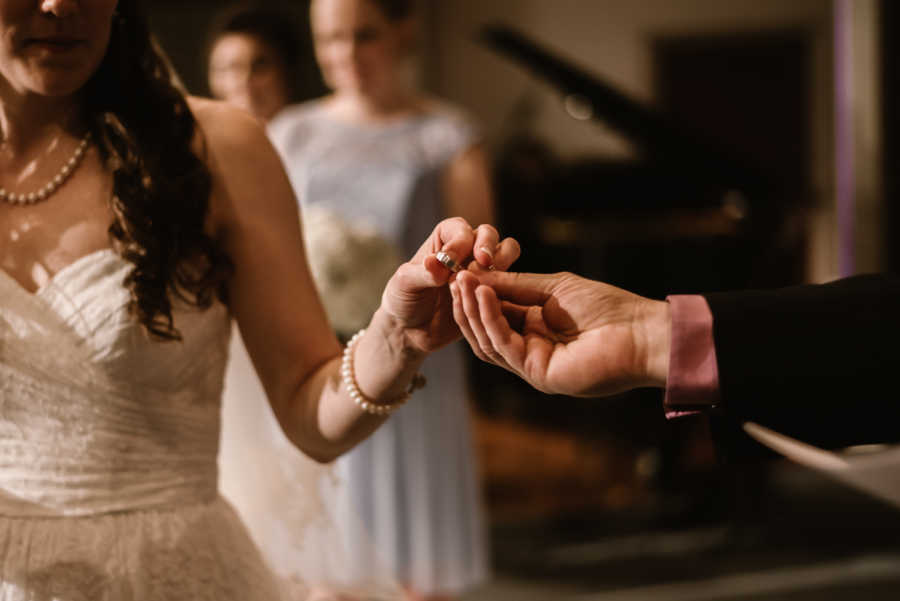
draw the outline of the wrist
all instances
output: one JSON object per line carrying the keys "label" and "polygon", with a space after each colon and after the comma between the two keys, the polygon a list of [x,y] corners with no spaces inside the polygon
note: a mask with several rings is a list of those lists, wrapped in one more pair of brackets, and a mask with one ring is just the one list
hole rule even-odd
{"label": "wrist", "polygon": [[387,352],[391,358],[400,363],[411,363],[420,364],[427,354],[420,346],[415,344],[407,329],[401,321],[383,308],[379,308],[373,316],[367,330],[382,339]]}
{"label": "wrist", "polygon": [[642,351],[639,355],[643,360],[641,379],[649,386],[665,388],[668,377],[671,343],[671,310],[668,302],[647,299],[643,299],[637,314],[639,343]]}
{"label": "wrist", "polygon": [[353,355],[355,382],[361,394],[375,403],[390,402],[408,393],[411,385],[426,355],[409,342],[406,331],[394,317],[379,308],[373,317],[364,335],[358,340]]}
{"label": "wrist", "polygon": [[375,415],[386,416],[406,403],[415,390],[425,385],[425,378],[419,373],[414,376],[404,394],[393,398],[388,403],[380,403],[364,394],[359,387],[355,378],[354,361],[354,351],[357,343],[364,336],[366,329],[357,332],[349,341],[343,352],[341,364],[341,376],[346,392],[358,407],[367,413]]}

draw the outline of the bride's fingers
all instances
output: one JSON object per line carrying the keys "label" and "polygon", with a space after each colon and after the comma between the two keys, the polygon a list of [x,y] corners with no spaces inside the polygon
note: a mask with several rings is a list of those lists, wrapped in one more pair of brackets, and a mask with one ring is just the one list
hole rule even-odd
{"label": "bride's fingers", "polygon": [[513,238],[506,238],[499,243],[494,256],[493,266],[496,270],[503,271],[507,271],[519,257],[521,253],[521,249],[518,241]]}
{"label": "bride's fingers", "polygon": [[437,254],[433,254],[423,257],[422,265],[436,286],[442,285],[448,282],[452,276],[454,272],[453,266],[455,262],[448,264],[446,258],[442,262]]}
{"label": "bride's fingers", "polygon": [[[466,262],[471,255],[475,238],[475,234],[468,222],[461,218],[457,217],[443,220],[437,224],[431,235],[419,249],[411,261],[416,263],[423,262],[429,270],[436,265],[442,264],[448,274]],[[438,260],[437,264],[427,261],[428,256],[434,258],[438,253],[442,253],[443,261]]]}
{"label": "bride's fingers", "polygon": [[486,268],[493,266],[500,239],[498,231],[492,226],[488,224],[481,224],[474,230],[475,238],[473,249],[473,255],[477,263]]}
{"label": "bride's fingers", "polygon": [[396,271],[389,285],[395,281],[399,293],[413,293],[440,286],[446,283],[450,275],[432,255],[426,258],[424,265],[408,262],[401,265]]}
{"label": "bride's fingers", "polygon": [[[494,270],[505,271],[520,257],[520,247],[517,241],[512,238],[507,238],[502,241],[490,252],[491,258],[491,263],[486,266],[480,261],[472,261],[467,265],[467,269],[476,274]],[[487,254],[487,249],[483,247],[479,249],[476,247],[476,256],[483,253]]]}

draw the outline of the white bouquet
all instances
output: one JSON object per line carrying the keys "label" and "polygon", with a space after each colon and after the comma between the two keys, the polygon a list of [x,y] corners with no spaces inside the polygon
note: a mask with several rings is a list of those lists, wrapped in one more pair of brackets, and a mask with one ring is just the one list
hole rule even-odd
{"label": "white bouquet", "polygon": [[302,217],[305,245],[313,278],[331,325],[338,334],[346,337],[367,326],[372,316],[380,305],[383,289],[401,262],[399,252],[391,242],[378,234],[374,227],[350,223],[331,211],[314,205],[303,208]]}

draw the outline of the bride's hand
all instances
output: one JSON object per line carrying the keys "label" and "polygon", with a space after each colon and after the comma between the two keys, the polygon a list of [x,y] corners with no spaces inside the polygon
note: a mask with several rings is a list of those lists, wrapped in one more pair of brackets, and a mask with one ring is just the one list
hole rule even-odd
{"label": "bride's hand", "polygon": [[421,352],[431,352],[459,338],[461,333],[453,318],[451,298],[447,284],[455,275],[435,255],[443,251],[458,265],[474,271],[493,269],[506,271],[518,257],[520,250],[517,242],[510,237],[500,241],[498,231],[490,225],[481,225],[474,229],[464,219],[456,217],[441,221],[411,259],[399,267],[385,288],[380,311],[390,317],[402,328],[408,345]]}

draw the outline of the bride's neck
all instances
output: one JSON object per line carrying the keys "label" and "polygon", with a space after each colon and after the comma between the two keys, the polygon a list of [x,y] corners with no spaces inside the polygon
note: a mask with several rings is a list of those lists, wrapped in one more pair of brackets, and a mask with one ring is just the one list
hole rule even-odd
{"label": "bride's neck", "polygon": [[33,94],[16,94],[0,88],[0,148],[5,157],[14,157],[29,153],[31,146],[41,143],[49,137],[56,137],[68,133],[77,136],[81,117],[81,96],[50,97]]}

